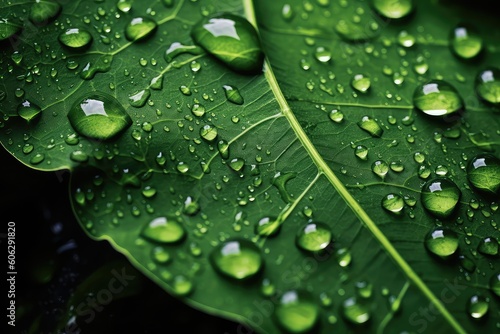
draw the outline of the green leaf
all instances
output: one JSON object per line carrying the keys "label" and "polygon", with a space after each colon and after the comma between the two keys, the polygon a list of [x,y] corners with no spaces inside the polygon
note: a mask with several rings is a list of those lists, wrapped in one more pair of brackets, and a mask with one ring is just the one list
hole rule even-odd
{"label": "green leaf", "polygon": [[[290,1],[286,3],[263,1],[178,1],[174,2],[133,2],[131,8],[115,3],[68,2],[44,19],[37,15],[36,26],[28,18],[33,3],[2,5],[3,20],[21,20],[23,29],[3,41],[0,73],[2,77],[0,138],[4,147],[25,165],[42,170],[72,170],[71,193],[74,212],[85,231],[95,240],[106,240],[128,257],[132,264],[166,290],[195,307],[220,316],[235,319],[262,333],[293,332],[456,332],[495,331],[499,326],[498,281],[498,185],[499,111],[494,98],[499,78],[494,75],[500,44],[499,26],[491,8],[454,3],[427,1],[413,2],[414,10],[402,18],[386,19],[379,0],[374,8],[366,1]],[[263,75],[240,74],[226,67],[231,57],[220,60],[202,51],[192,41],[191,28],[205,17],[222,12],[245,16],[258,29],[266,58]],[[77,127],[103,115],[81,115],[83,101],[101,101],[95,96],[113,101],[92,111],[116,105],[124,106],[104,128],[88,126],[89,131]],[[84,50],[61,45],[57,37],[72,27],[90,32],[94,41]],[[488,150],[487,170],[468,165]],[[69,122],[68,113],[76,108],[85,121]],[[246,53],[240,49],[228,50],[228,55]],[[491,69],[490,80],[479,74]],[[219,55],[224,45],[215,43]],[[50,0],[41,3],[55,9]],[[486,184],[481,171],[492,181]],[[485,81],[489,87],[475,87]]]}

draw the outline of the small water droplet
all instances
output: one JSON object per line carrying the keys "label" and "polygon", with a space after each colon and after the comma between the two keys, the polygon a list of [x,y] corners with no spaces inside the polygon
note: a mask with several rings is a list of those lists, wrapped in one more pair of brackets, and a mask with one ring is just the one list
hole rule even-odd
{"label": "small water droplet", "polygon": [[389,0],[373,0],[372,4],[377,13],[384,17],[388,19],[400,19],[405,17],[409,15],[413,11],[414,7],[413,0],[401,0],[397,1]]}
{"label": "small water droplet", "polygon": [[233,279],[239,280],[243,280],[254,276],[262,269],[264,262],[260,249],[250,241],[242,239],[234,239],[220,244],[211,252],[210,257],[212,266],[221,274]]}
{"label": "small water droplet", "polygon": [[326,63],[330,61],[332,56],[331,52],[328,48],[319,46],[321,47],[319,47],[316,48],[314,55],[317,60],[322,63]]}
{"label": "small water droplet", "polygon": [[377,175],[381,178],[384,179],[387,174],[389,170],[389,165],[386,161],[380,160],[376,160],[372,165],[372,172]]}
{"label": "small water droplet", "polygon": [[368,150],[368,149],[366,146],[362,145],[357,145],[354,149],[354,153],[359,159],[363,160],[367,160]]}
{"label": "small water droplet", "polygon": [[239,172],[241,172],[243,169],[245,165],[245,160],[241,158],[233,158],[229,163],[229,167],[233,170]]}
{"label": "small water droplet", "polygon": [[118,0],[117,4],[117,8],[122,12],[124,13],[128,13],[131,9],[132,8],[133,0]]}
{"label": "small water droplet", "polygon": [[181,224],[174,219],[169,218],[165,217],[159,217],[154,219],[142,230],[141,235],[145,238],[151,241],[161,243],[173,243],[180,242],[185,237],[186,233],[184,229]]}
{"label": "small water droplet", "polygon": [[35,122],[35,121],[39,120],[42,113],[42,112],[41,108],[37,105],[27,100],[26,100],[20,104],[17,109],[17,114],[29,123]]}
{"label": "small water droplet", "polygon": [[391,193],[391,194],[386,195],[382,200],[382,207],[388,211],[392,213],[399,214],[401,213],[403,209],[405,204],[403,199],[400,195]]}
{"label": "small water droplet", "polygon": [[194,286],[191,280],[182,275],[177,275],[173,280],[172,286],[173,290],[174,293],[178,296],[186,296],[190,294],[193,290]]}
{"label": "small water droplet", "polygon": [[458,237],[456,233],[450,229],[438,227],[430,231],[425,238],[425,245],[428,251],[442,258],[446,258],[454,254],[458,248]]}
{"label": "small water droplet", "polygon": [[318,306],[312,297],[308,292],[301,290],[291,290],[283,293],[280,298],[279,302],[274,311],[274,318],[280,327],[288,333],[306,333],[313,329],[317,322],[320,314]]}
{"label": "small water droplet", "polygon": [[217,144],[217,148],[220,154],[223,159],[228,159],[229,157],[229,144],[226,140],[222,139],[220,140],[219,140]]}
{"label": "small water droplet", "polygon": [[335,254],[338,264],[342,267],[346,267],[350,264],[352,260],[352,256],[350,250],[347,248],[340,248],[338,249],[337,249]]}
{"label": "small water droplet", "polygon": [[368,116],[363,116],[361,120],[357,124],[360,128],[368,133],[373,137],[381,137],[383,133],[383,129],[382,128],[377,122],[377,121],[372,118]]}
{"label": "small water droplet", "polygon": [[361,93],[366,93],[370,87],[371,85],[371,79],[366,76],[362,74],[356,74],[353,78],[351,82],[352,87],[357,91]]}
{"label": "small water droplet", "polygon": [[79,150],[71,152],[70,157],[71,160],[76,162],[83,163],[87,162],[89,159],[88,155],[85,152]]}
{"label": "small water droplet", "polygon": [[170,254],[164,247],[160,246],[157,246],[152,249],[152,258],[153,258],[155,262],[163,264],[167,263],[171,260],[171,256]]}
{"label": "small water droplet", "polygon": [[479,72],[476,77],[475,82],[475,89],[479,97],[484,101],[491,104],[496,105],[500,105],[500,70],[497,68],[489,67]]}
{"label": "small water droplet", "polygon": [[191,216],[193,216],[197,214],[200,210],[201,209],[199,203],[190,196],[188,196],[184,202],[184,206],[183,210],[184,214]]}
{"label": "small water droplet", "polygon": [[314,252],[320,251],[325,249],[331,244],[332,240],[332,234],[330,229],[327,225],[322,223],[311,222],[300,228],[298,233],[296,237],[296,243],[298,247],[302,249],[307,251]]}
{"label": "small water droplet", "polygon": [[346,320],[354,324],[358,325],[366,323],[370,318],[370,310],[369,306],[367,302],[363,300],[359,300],[355,297],[351,297],[342,303],[342,314]]}
{"label": "small water droplet", "polygon": [[136,17],[129,22],[125,28],[125,37],[130,41],[134,42],[146,39],[150,36],[156,31],[157,27],[157,23],[153,20],[149,18],[141,17]]}
{"label": "small water droplet", "polygon": [[340,111],[336,109],[332,109],[329,114],[329,118],[333,121],[337,123],[341,123],[343,121],[344,117],[343,113]]}
{"label": "small water droplet", "polygon": [[89,47],[93,39],[91,34],[87,30],[78,28],[70,28],[61,33],[58,38],[60,43],[65,46],[71,49],[78,50],[83,49]]}
{"label": "small water droplet", "polygon": [[463,24],[460,24],[454,28],[451,32],[450,37],[450,45],[452,50],[454,54],[460,58],[465,59],[471,59],[477,57],[481,52],[483,48],[483,43],[482,39],[476,30],[476,29],[471,26]]}
{"label": "small water droplet", "polygon": [[470,316],[475,319],[480,319],[484,317],[488,312],[489,308],[489,299],[483,296],[479,295],[474,295],[468,300],[467,305],[467,310]]}
{"label": "small water droplet", "polygon": [[205,124],[200,130],[200,136],[204,139],[209,142],[212,142],[217,138],[218,132],[217,128],[214,126],[209,124]]}
{"label": "small water droplet", "polygon": [[261,218],[257,223],[255,227],[255,233],[260,236],[272,237],[273,236],[277,235],[281,226],[281,224],[279,220],[275,217],[270,217],[266,216],[266,217]]}
{"label": "small water droplet", "polygon": [[244,98],[236,87],[231,85],[223,85],[223,90],[224,88],[225,95],[228,101],[238,105],[242,105],[244,102]]}

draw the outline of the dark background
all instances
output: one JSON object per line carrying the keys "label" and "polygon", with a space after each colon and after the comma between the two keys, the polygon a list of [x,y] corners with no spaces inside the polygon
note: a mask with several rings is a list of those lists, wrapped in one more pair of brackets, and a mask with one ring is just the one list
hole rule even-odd
{"label": "dark background", "polygon": [[[74,309],[89,297],[89,293],[95,293],[107,286],[113,277],[112,270],[126,269],[126,273],[135,277],[133,283],[124,288],[122,294],[116,296],[89,321],[91,315],[77,317],[76,322],[82,333],[223,333],[238,334],[238,324],[197,311],[171,296],[129,265],[128,261],[106,242],[96,242],[89,238],[80,227],[71,209],[68,192],[69,172],[42,172],[26,167],[0,147],[1,174],[0,178],[1,190],[2,226],[0,244],[5,261],[4,268],[7,273],[7,247],[6,240],[7,224],[10,220],[16,223],[16,327],[7,326],[6,312],[2,317],[8,333],[39,334],[65,333],[64,328],[71,315],[71,305]],[[4,310],[8,306],[7,285],[2,293]]]}

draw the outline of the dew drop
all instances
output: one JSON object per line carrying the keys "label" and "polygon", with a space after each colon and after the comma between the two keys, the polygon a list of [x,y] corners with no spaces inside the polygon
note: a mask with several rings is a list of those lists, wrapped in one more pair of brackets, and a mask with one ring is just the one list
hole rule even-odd
{"label": "dew drop", "polygon": [[133,0],[118,0],[117,5],[118,10],[119,10],[124,13],[128,13],[132,8],[132,6]]}
{"label": "dew drop", "polygon": [[58,39],[61,44],[71,49],[77,50],[84,49],[90,46],[93,39],[91,34],[87,30],[78,28],[72,28],[68,29],[59,35]]}
{"label": "dew drop", "polygon": [[489,308],[489,299],[480,295],[474,295],[468,300],[467,305],[467,309],[468,313],[472,318],[476,319],[480,319],[484,317],[488,312]]}
{"label": "dew drop", "polygon": [[202,47],[210,54],[222,62],[231,69],[237,72],[246,73],[252,73],[261,72],[264,58],[257,32],[250,22],[242,17],[227,13],[221,13],[203,19],[193,26],[191,33],[194,42]]}
{"label": "dew drop", "polygon": [[416,108],[428,115],[433,116],[441,116],[454,113],[463,109],[464,105],[461,97],[456,89],[448,83],[442,80],[433,80],[417,87],[413,95],[413,102]]}
{"label": "dew drop", "polygon": [[368,116],[363,116],[361,120],[357,124],[360,128],[368,133],[373,137],[381,137],[383,133],[383,130],[381,126],[372,118]]}
{"label": "dew drop", "polygon": [[380,160],[376,160],[372,165],[372,172],[377,175],[381,178],[384,179],[387,174],[389,170],[389,165],[386,161]]}
{"label": "dew drop", "polygon": [[68,114],[69,121],[73,127],[78,133],[87,137],[102,140],[107,140],[114,137],[128,128],[132,124],[132,120],[125,110],[114,97],[103,93],[95,92],[85,97],[78,99],[73,105]]}
{"label": "dew drop", "polygon": [[495,273],[491,278],[489,284],[491,290],[496,296],[500,297],[500,273]]}
{"label": "dew drop", "polygon": [[340,111],[336,109],[334,109],[329,112],[329,117],[332,121],[336,123],[340,123],[343,121],[344,117],[343,113]]}
{"label": "dew drop", "polygon": [[19,22],[11,19],[5,18],[0,18],[0,41],[2,41],[8,39],[17,34],[22,30],[22,22]]}
{"label": "dew drop", "polygon": [[405,30],[402,30],[398,35],[398,43],[402,46],[407,48],[411,47],[415,44],[416,40],[414,36],[410,34]]}
{"label": "dew drop", "polygon": [[337,249],[335,254],[338,264],[342,267],[346,267],[350,264],[352,260],[352,256],[350,250],[347,248],[340,248],[338,249]]}
{"label": "dew drop", "polygon": [[354,150],[354,154],[360,159],[363,160],[367,160],[368,153],[368,149],[366,146],[362,145],[357,145]]}
{"label": "dew drop", "polygon": [[352,87],[357,91],[361,93],[366,93],[370,87],[371,85],[371,79],[366,76],[362,74],[358,74],[353,77],[353,78],[351,82]]}
{"label": "dew drop", "polygon": [[151,94],[151,92],[148,88],[143,90],[139,91],[133,93],[129,95],[129,102],[131,106],[138,108],[142,107],[145,105]]}
{"label": "dew drop", "polygon": [[33,156],[30,160],[30,164],[35,165],[39,164],[45,160],[45,155],[42,153],[37,153],[37,154]]}
{"label": "dew drop", "polygon": [[319,318],[319,308],[309,292],[299,290],[291,290],[283,293],[280,298],[279,302],[274,311],[274,318],[278,325],[284,330],[289,333],[306,333],[313,329]]}
{"label": "dew drop", "polygon": [[182,275],[177,275],[173,280],[172,286],[173,290],[174,293],[178,296],[186,296],[190,294],[193,290],[194,286],[191,280]]}
{"label": "dew drop", "polygon": [[214,126],[209,124],[205,124],[200,130],[200,136],[204,139],[209,142],[212,142],[217,138],[218,132],[217,128]]}
{"label": "dew drop", "polygon": [[194,55],[199,55],[203,53],[203,49],[197,46],[188,45],[184,45],[178,42],[173,42],[166,51],[165,56],[166,61],[170,63],[171,62],[172,62],[174,58],[181,54],[188,53]]}
{"label": "dew drop", "polygon": [[500,159],[490,154],[480,154],[471,159],[467,167],[467,175],[469,182],[478,190],[493,195],[500,193]]}
{"label": "dew drop", "polygon": [[260,236],[271,237],[277,235],[281,226],[281,225],[280,221],[275,217],[271,217],[268,216],[261,218],[257,223],[255,227],[255,233]]}
{"label": "dew drop", "polygon": [[479,72],[475,80],[475,89],[479,97],[484,101],[492,104],[497,106],[500,105],[500,70],[497,68],[490,67]]}
{"label": "dew drop", "polygon": [[401,213],[404,207],[404,200],[400,195],[391,193],[391,194],[386,195],[382,200],[382,207],[386,210],[392,213],[399,214]]}
{"label": "dew drop", "polygon": [[370,310],[367,301],[359,300],[353,296],[342,303],[342,314],[345,318],[345,319],[354,324],[358,325],[366,323],[370,318]]}
{"label": "dew drop", "polygon": [[224,88],[225,95],[228,101],[238,105],[242,105],[244,102],[244,98],[236,87],[231,85],[223,85],[223,90]]}
{"label": "dew drop", "polygon": [[331,244],[332,240],[332,234],[330,229],[327,225],[322,223],[311,222],[300,228],[297,234],[296,239],[296,243],[298,247],[304,250],[311,252],[315,252],[323,250],[327,248]]}
{"label": "dew drop", "polygon": [[70,155],[70,159],[73,161],[81,163],[84,163],[88,161],[89,159],[88,155],[84,152],[79,150],[75,151],[73,151]]}
{"label": "dew drop", "polygon": [[450,256],[454,254],[458,248],[458,237],[456,233],[450,229],[438,227],[432,230],[426,235],[425,240],[425,245],[428,251],[440,257],[445,258]]}
{"label": "dew drop", "polygon": [[186,233],[184,229],[181,224],[174,219],[172,219],[165,217],[159,217],[154,219],[142,230],[141,235],[145,238],[151,241],[161,243],[175,243],[181,241],[185,237]]}
{"label": "dew drop", "polygon": [[239,280],[243,280],[255,276],[262,268],[264,264],[264,260],[258,247],[250,241],[243,239],[234,239],[220,244],[211,252],[210,257],[212,266],[221,274],[232,279]]}
{"label": "dew drop", "polygon": [[373,0],[372,4],[377,13],[386,18],[391,19],[400,19],[409,15],[413,11],[414,7],[413,0],[401,0],[397,1],[391,0]]}
{"label": "dew drop", "polygon": [[461,196],[461,192],[454,182],[446,178],[435,178],[426,182],[422,188],[421,195],[421,202],[425,209],[438,218],[446,218],[452,214],[459,201]]}
{"label": "dew drop", "polygon": [[493,237],[487,237],[485,238],[484,238],[480,241],[477,249],[479,253],[486,255],[493,256],[495,256],[499,254],[499,248],[500,246],[498,240]]}
{"label": "dew drop", "polygon": [[476,29],[468,25],[460,24],[452,30],[449,38],[450,42],[450,47],[454,54],[460,58],[465,59],[471,59],[477,57],[481,52],[483,48],[483,43],[482,39],[476,30]]}
{"label": "dew drop", "polygon": [[332,56],[331,52],[328,48],[324,47],[319,47],[317,48],[316,49],[314,55],[317,60],[322,63],[326,63],[330,61]]}
{"label": "dew drop", "polygon": [[29,18],[31,22],[36,25],[45,25],[54,20],[58,16],[61,11],[61,5],[57,2],[53,0],[35,0],[32,6],[30,11]]}
{"label": "dew drop", "polygon": [[167,263],[170,261],[171,257],[170,253],[163,247],[161,246],[157,246],[152,249],[152,257],[155,262],[163,264]]}
{"label": "dew drop", "polygon": [[296,172],[277,172],[273,177],[272,182],[273,186],[275,186],[278,190],[283,201],[287,203],[293,203],[295,200],[291,194],[287,191],[286,187],[286,183],[297,176]]}
{"label": "dew drop", "polygon": [[125,37],[130,41],[134,42],[146,39],[150,36],[156,31],[157,27],[157,23],[153,20],[149,18],[141,17],[136,17],[130,21],[125,28]]}
{"label": "dew drop", "polygon": [[217,148],[220,154],[223,159],[228,159],[229,157],[229,144],[226,140],[222,139],[220,140],[219,140],[217,144]]}
{"label": "dew drop", "polygon": [[200,210],[200,204],[190,196],[188,196],[184,202],[183,212],[187,215],[192,216],[196,215]]}
{"label": "dew drop", "polygon": [[31,123],[37,121],[40,117],[42,113],[42,112],[41,108],[37,105],[27,100],[26,100],[20,104],[17,109],[17,114],[29,123]]}
{"label": "dew drop", "polygon": [[245,160],[241,158],[233,158],[229,163],[229,167],[233,170],[239,172],[241,172],[243,169],[245,165]]}

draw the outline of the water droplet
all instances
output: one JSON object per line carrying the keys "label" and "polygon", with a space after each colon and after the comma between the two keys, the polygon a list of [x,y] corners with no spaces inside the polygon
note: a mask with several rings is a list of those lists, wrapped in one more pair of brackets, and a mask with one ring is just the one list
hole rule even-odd
{"label": "water droplet", "polygon": [[132,120],[125,110],[114,97],[103,93],[94,92],[88,96],[77,100],[69,111],[68,116],[70,122],[74,129],[82,135],[92,138],[102,140],[107,140],[112,138],[128,128],[132,124]]}
{"label": "water droplet", "polygon": [[467,176],[469,181],[474,187],[474,188],[489,194],[494,195],[500,193],[500,159],[490,154],[480,154],[470,160],[470,161],[467,167]]}
{"label": "water droplet", "polygon": [[176,168],[180,173],[184,174],[188,172],[190,168],[189,169],[189,165],[188,165],[184,162],[179,162],[176,167]]}
{"label": "water droplet", "polygon": [[228,13],[222,13],[210,17],[204,18],[193,27],[191,33],[194,42],[202,47],[210,54],[222,62],[227,66],[236,72],[249,73],[261,72],[262,68],[264,57],[256,30],[248,21],[241,17]]}
{"label": "water droplet", "polygon": [[177,296],[186,296],[190,294],[193,290],[194,286],[191,280],[182,275],[179,275],[174,278],[172,285],[173,291]]}
{"label": "water droplet", "polygon": [[366,323],[370,318],[370,311],[369,306],[367,302],[363,300],[357,300],[354,296],[342,302],[342,314],[345,318],[347,320],[352,323],[357,325]]}
{"label": "water droplet", "polygon": [[485,101],[494,105],[500,105],[500,70],[497,68],[490,67],[479,72],[476,77],[475,84],[475,88],[478,95],[481,99]]}
{"label": "water droplet", "polygon": [[488,312],[489,308],[489,299],[480,295],[474,295],[468,300],[467,305],[467,310],[470,316],[475,319],[480,319],[484,317]]}
{"label": "water droplet", "polygon": [[117,8],[122,12],[124,13],[128,13],[131,10],[132,6],[133,0],[118,0],[117,4]]}
{"label": "water droplet", "polygon": [[391,193],[391,194],[386,195],[382,200],[382,207],[388,211],[396,214],[400,214],[404,208],[404,204],[405,204],[403,199],[400,195]]}
{"label": "water droplet", "polygon": [[129,96],[129,102],[131,106],[138,108],[142,107],[145,105],[151,94],[151,92],[149,89],[145,89],[140,91],[135,92],[130,95]]}
{"label": "water droplet", "polygon": [[359,145],[355,147],[354,152],[354,153],[359,159],[363,160],[367,160],[368,150],[369,149],[365,146],[363,145]]}
{"label": "water droplet", "polygon": [[22,27],[22,22],[18,22],[18,21],[6,18],[0,18],[0,41],[2,41],[8,39],[17,34],[21,31]]}
{"label": "water droplet", "polygon": [[500,297],[500,273],[495,273],[491,278],[489,284],[490,288],[495,295]]}
{"label": "water droplet", "polygon": [[163,74],[161,74],[151,79],[150,84],[150,88],[154,90],[161,90],[163,86],[163,81],[164,77]]}
{"label": "water droplet", "polygon": [[164,264],[169,262],[171,258],[170,254],[164,247],[160,246],[157,246],[152,249],[152,258],[158,263]]}
{"label": "water droplet", "polygon": [[264,260],[258,247],[250,241],[242,239],[236,239],[221,243],[214,249],[210,255],[211,264],[221,274],[233,279],[240,280],[246,279],[256,275],[260,271],[264,264]]}
{"label": "water droplet", "polygon": [[306,333],[313,329],[319,318],[319,307],[308,292],[300,290],[291,290],[283,293],[280,298],[274,312],[275,320],[279,326],[289,333]]}
{"label": "water droplet", "polygon": [[289,4],[284,4],[281,13],[284,20],[289,21],[294,17],[294,12],[292,6]]}
{"label": "water droplet", "polygon": [[329,118],[333,121],[337,123],[341,123],[343,121],[344,117],[343,113],[340,111],[336,109],[332,109],[329,114]]}
{"label": "water droplet", "polygon": [[402,30],[398,35],[398,43],[402,46],[407,48],[411,47],[415,44],[416,40],[414,36],[410,34],[405,30]]}
{"label": "water droplet", "polygon": [[219,140],[217,144],[217,148],[220,154],[223,159],[228,159],[229,157],[229,144],[226,140],[222,139],[220,140]]}
{"label": "water droplet", "polygon": [[461,192],[454,182],[446,178],[435,178],[426,182],[422,188],[421,197],[421,201],[425,209],[426,209],[435,216],[439,218],[446,218],[452,214],[461,197]]}
{"label": "water droplet", "polygon": [[413,0],[402,0],[398,1],[390,0],[373,0],[372,4],[375,10],[382,16],[389,19],[399,19],[408,16],[412,12],[414,7]]}
{"label": "water droplet", "polygon": [[340,249],[336,250],[335,256],[338,263],[341,267],[346,267],[351,263],[352,259],[351,253],[349,249],[347,248],[338,248]]}
{"label": "water droplet", "polygon": [[255,227],[255,233],[260,236],[271,237],[277,235],[281,226],[281,224],[279,220],[275,217],[266,217],[268,216],[261,218],[257,223]]}
{"label": "water droplet", "polygon": [[155,196],[157,192],[157,191],[154,187],[150,186],[147,186],[142,189],[142,195],[146,198],[151,198]]}
{"label": "water droplet", "polygon": [[275,286],[271,282],[269,279],[264,279],[262,282],[261,287],[261,291],[264,296],[269,297],[275,294],[276,290]]}
{"label": "water droplet", "polygon": [[53,0],[36,0],[33,4],[30,11],[29,18],[31,22],[36,25],[45,25],[54,20],[59,14],[61,10],[61,5],[57,2]]}
{"label": "water droplet", "polygon": [[438,227],[430,231],[425,238],[425,245],[428,251],[440,257],[445,258],[450,256],[454,254],[458,248],[458,237],[456,233],[450,229]]}
{"label": "water droplet", "polygon": [[188,53],[194,55],[199,55],[203,53],[203,49],[197,46],[188,45],[184,45],[178,42],[173,42],[170,46],[166,51],[165,56],[166,61],[170,63],[176,57],[181,54]]}
{"label": "water droplet", "polygon": [[447,167],[443,165],[438,165],[435,170],[436,175],[441,176],[445,176],[447,175],[449,171]]}
{"label": "water droplet", "polygon": [[30,160],[30,164],[35,165],[39,164],[45,160],[45,155],[42,153],[37,153],[37,154],[33,156]]}
{"label": "water droplet", "polygon": [[223,85],[223,87],[227,100],[233,103],[238,105],[242,105],[244,102],[243,96],[242,96],[237,88],[231,85]]}
{"label": "water droplet", "polygon": [[242,171],[245,165],[245,160],[241,158],[233,158],[229,163],[229,167],[233,170],[238,172]]}
{"label": "water droplet", "polygon": [[431,116],[441,116],[450,114],[462,110],[464,106],[462,99],[457,90],[448,83],[442,80],[433,80],[417,87],[413,95],[413,100],[415,107],[424,113]]}
{"label": "water droplet", "polygon": [[201,209],[199,203],[190,196],[188,196],[184,202],[184,206],[183,210],[184,214],[191,216],[193,216],[197,214],[200,210]]}
{"label": "water droplet", "polygon": [[290,180],[295,178],[297,174],[295,173],[297,172],[278,172],[273,176],[272,183],[278,190],[283,201],[287,203],[293,203],[295,199],[293,197],[286,189],[286,183]]}
{"label": "water droplet", "polygon": [[493,237],[487,237],[483,239],[482,239],[479,244],[477,250],[481,253],[485,255],[495,256],[499,254],[499,248],[500,246],[498,240]]}
{"label": "water droplet", "polygon": [[386,162],[382,160],[376,160],[372,165],[372,172],[377,175],[383,179],[384,179],[387,174],[389,170],[389,164]]}
{"label": "water droplet", "polygon": [[366,281],[360,281],[355,283],[355,287],[357,296],[364,299],[368,299],[372,297],[373,291],[373,284],[370,283]]}
{"label": "water droplet", "polygon": [[352,87],[357,91],[361,93],[366,93],[370,87],[371,85],[371,80],[366,76],[362,74],[358,74],[353,77],[353,78],[351,82]]}
{"label": "water droplet", "polygon": [[390,167],[392,171],[399,173],[404,171],[404,166],[402,162],[400,161],[393,161],[390,163]]}
{"label": "water droplet", "polygon": [[60,43],[68,48],[77,50],[86,48],[91,45],[92,40],[92,36],[87,30],[78,28],[72,28],[67,30],[60,34],[58,38]]}
{"label": "water droplet", "polygon": [[320,251],[325,249],[331,244],[332,240],[332,234],[330,229],[327,225],[322,223],[311,222],[300,228],[298,233],[296,237],[296,243],[298,247],[302,249],[307,251],[314,252]]}
{"label": "water droplet", "polygon": [[415,161],[415,162],[419,163],[423,163],[426,159],[425,153],[424,155],[422,152],[417,152],[415,153],[414,153],[413,157]]}
{"label": "water droplet", "polygon": [[143,40],[150,36],[156,31],[157,27],[157,23],[153,20],[149,18],[141,17],[136,17],[130,21],[125,28],[125,36],[128,40],[133,42]]}
{"label": "water droplet", "polygon": [[357,124],[360,128],[370,134],[371,136],[376,137],[381,137],[383,133],[383,130],[381,126],[372,118],[368,116],[363,116],[361,120]]}
{"label": "water droplet", "polygon": [[34,146],[31,144],[28,143],[23,146],[22,150],[24,154],[28,154],[32,152],[34,150]]}
{"label": "water droplet", "polygon": [[17,109],[17,111],[18,115],[24,119],[29,123],[33,122],[39,119],[42,113],[42,112],[41,108],[37,105],[27,100],[26,100],[20,104]]}
{"label": "water droplet", "polygon": [[73,151],[70,155],[70,159],[76,162],[83,163],[87,162],[89,158],[87,154],[85,152],[78,150],[77,151]]}
{"label": "water droplet", "polygon": [[470,59],[474,58],[479,55],[483,48],[483,42],[481,37],[473,27],[467,25],[461,24],[453,29],[450,35],[450,45],[452,50],[455,55],[463,59]]}
{"label": "water droplet", "polygon": [[329,49],[325,47],[317,47],[315,51],[314,55],[317,60],[322,63],[326,63],[330,61],[332,56],[332,55]]}
{"label": "water droplet", "polygon": [[210,142],[212,142],[217,138],[218,132],[217,128],[214,126],[209,124],[205,124],[200,130],[200,136],[204,139]]}
{"label": "water droplet", "polygon": [[141,235],[145,238],[154,242],[163,243],[175,243],[180,241],[184,238],[186,234],[184,229],[181,224],[174,219],[172,219],[165,217],[159,217],[154,219],[142,230]]}

